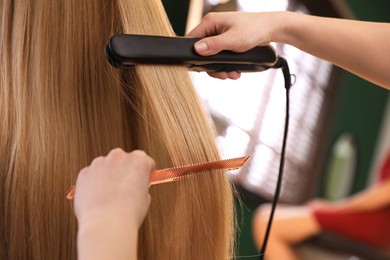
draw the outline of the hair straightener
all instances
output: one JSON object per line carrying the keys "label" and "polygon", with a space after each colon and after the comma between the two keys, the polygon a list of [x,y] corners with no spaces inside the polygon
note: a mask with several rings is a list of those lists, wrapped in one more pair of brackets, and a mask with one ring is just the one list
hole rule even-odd
{"label": "hair straightener", "polygon": [[273,67],[277,62],[277,57],[273,48],[269,45],[256,47],[246,52],[238,53],[230,51],[223,51],[215,55],[209,56],[202,56],[197,54],[192,46],[200,39],[198,38],[171,37],[144,35],[137,35],[119,34],[111,37],[108,42],[105,49],[106,57],[111,64],[116,67],[129,67],[138,64],[175,64],[184,65],[193,71],[207,71],[218,72],[222,71],[255,72],[263,71]]}
{"label": "hair straightener", "polygon": [[[248,51],[240,53],[229,51],[223,51],[217,54],[209,56],[202,56],[197,54],[194,50],[194,45],[200,38],[168,37],[148,35],[136,35],[122,34],[112,36],[109,40],[105,48],[105,53],[108,60],[113,66],[120,68],[134,67],[138,64],[163,64],[167,65],[171,64],[184,65],[193,71],[220,72],[224,71],[227,72],[233,71],[244,72],[258,72],[273,68],[281,68],[284,76],[286,92],[286,110],[285,125],[282,146],[278,178],[276,188],[263,245],[259,253],[259,259],[263,259],[264,257],[275,209],[279,198],[281,188],[284,164],[285,152],[289,121],[289,92],[291,85],[291,77],[287,61],[283,58],[276,55],[274,49],[269,45],[256,47]],[[180,178],[170,178],[176,180]]]}

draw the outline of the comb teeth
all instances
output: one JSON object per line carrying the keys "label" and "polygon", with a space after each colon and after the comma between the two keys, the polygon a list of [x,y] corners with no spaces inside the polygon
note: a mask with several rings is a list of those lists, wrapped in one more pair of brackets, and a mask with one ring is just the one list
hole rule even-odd
{"label": "comb teeth", "polygon": [[164,169],[153,171],[150,175],[150,185],[158,184],[168,182],[176,181],[183,177],[203,171],[208,170],[214,170],[216,169],[228,171],[237,169],[241,167],[247,162],[250,157],[248,156],[242,157],[229,159],[210,162],[195,164],[184,166]]}

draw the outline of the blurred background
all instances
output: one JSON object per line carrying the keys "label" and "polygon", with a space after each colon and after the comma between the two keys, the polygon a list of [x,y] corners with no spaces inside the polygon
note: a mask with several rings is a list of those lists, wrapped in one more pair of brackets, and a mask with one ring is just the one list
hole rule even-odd
{"label": "blurred background", "polygon": [[[294,204],[304,203],[315,196],[335,201],[360,191],[372,184],[378,172],[379,163],[383,160],[390,145],[390,121],[390,111],[389,92],[326,62],[316,58],[288,45],[278,44],[274,46],[278,54],[286,58],[289,64],[291,73],[295,75],[295,83],[291,90],[290,126],[286,157],[285,171],[280,202]],[[237,200],[237,209],[240,231],[238,235],[238,256],[248,256],[258,254],[251,237],[251,223],[254,210],[261,204],[272,200],[278,172],[285,113],[285,94],[283,78],[280,70],[271,70],[261,73],[247,73],[236,81],[229,80],[223,81],[211,78],[206,73],[191,73],[195,87],[209,111],[215,124],[222,155],[226,158],[251,155],[251,160],[241,170],[230,173],[238,188],[242,206]],[[286,10],[322,16],[373,21],[390,22],[390,0],[322,0],[316,1],[302,0],[162,0],[176,34],[181,36],[193,28],[207,12],[234,11],[254,12]],[[320,239],[303,243],[302,250],[307,259],[380,259],[381,252],[335,237],[328,238],[325,236]]]}

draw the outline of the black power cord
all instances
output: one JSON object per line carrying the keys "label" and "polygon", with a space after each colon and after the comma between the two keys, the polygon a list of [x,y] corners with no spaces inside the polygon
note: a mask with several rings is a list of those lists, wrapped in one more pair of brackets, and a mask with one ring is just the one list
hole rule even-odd
{"label": "black power cord", "polygon": [[289,92],[291,85],[291,76],[288,65],[287,61],[283,58],[279,57],[276,63],[272,68],[281,68],[283,73],[285,83],[286,95],[286,110],[285,123],[281,153],[279,170],[277,182],[273,200],[266,231],[264,238],[262,247],[259,253],[259,259],[262,260],[264,259],[265,253],[270,232],[277,203],[279,199],[281,189],[283,174],[285,158],[285,153],[287,140],[289,121]]}

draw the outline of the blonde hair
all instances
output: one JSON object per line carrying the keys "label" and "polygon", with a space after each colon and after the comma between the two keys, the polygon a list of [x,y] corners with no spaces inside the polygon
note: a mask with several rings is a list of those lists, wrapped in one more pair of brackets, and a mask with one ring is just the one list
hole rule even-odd
{"label": "blonde hair", "polygon": [[[193,89],[191,81],[185,68],[178,66],[141,66],[128,70],[119,70],[111,67],[105,60],[103,49],[110,36],[116,32],[164,35],[174,35],[160,0],[120,0],[112,1],[98,0],[84,1],[74,0],[60,1],[54,0],[18,1],[4,0],[0,5],[0,232],[0,259],[76,259],[76,222],[71,203],[64,198],[67,189],[75,182],[79,170],[89,164],[94,157],[106,154],[115,147],[121,147],[126,150],[143,149],[154,158],[158,168],[215,160],[220,159],[210,121]],[[225,174],[213,172],[185,178],[181,181],[151,187],[152,205],[140,232],[138,259],[227,259],[233,255],[234,224],[233,203],[231,186]]]}

